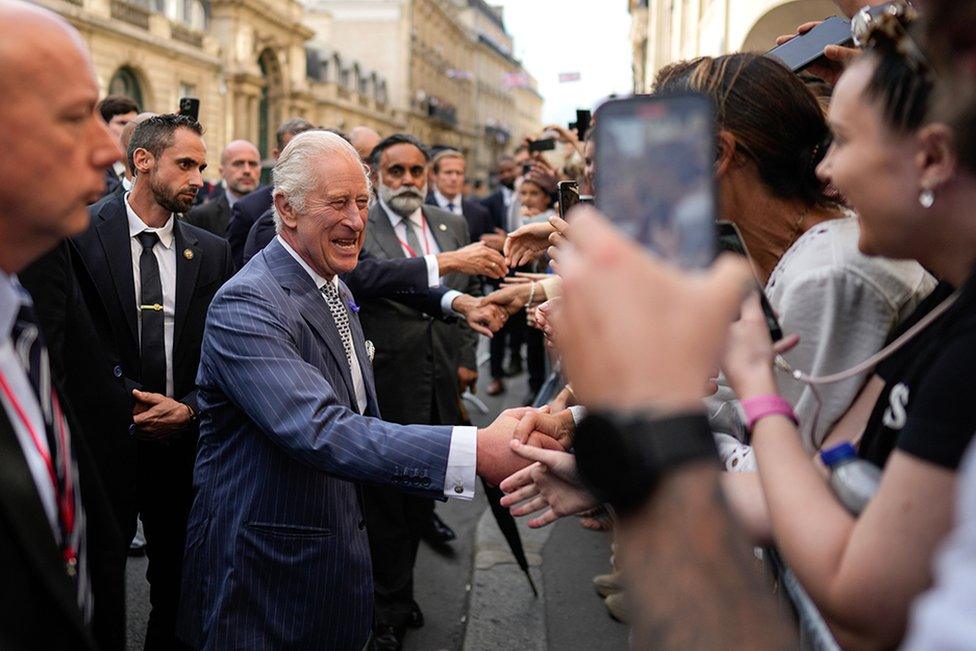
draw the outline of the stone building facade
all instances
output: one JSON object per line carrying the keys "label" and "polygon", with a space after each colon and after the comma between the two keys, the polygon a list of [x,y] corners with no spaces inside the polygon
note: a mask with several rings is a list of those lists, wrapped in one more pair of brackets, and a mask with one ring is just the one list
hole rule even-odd
{"label": "stone building facade", "polygon": [[[472,172],[484,176],[495,157],[522,130],[537,130],[543,104],[529,76],[523,88],[503,89],[505,74],[523,70],[511,54],[511,39],[505,32],[500,14],[481,2],[462,0],[354,0],[345,2],[284,0],[35,0],[72,21],[88,43],[102,92],[129,94],[145,111],[176,111],[180,96],[199,97],[210,161],[208,176],[215,177],[221,146],[239,137],[255,142],[269,165],[277,124],[297,115],[317,124],[346,130],[364,123],[383,134],[408,130],[430,143],[457,147],[472,157]],[[490,22],[496,36],[486,40],[484,18]]]}
{"label": "stone building facade", "polygon": [[837,7],[829,0],[629,0],[632,25],[634,92],[648,92],[658,71],[668,63],[704,55],[712,56],[739,51],[765,51],[773,47],[776,36],[793,32],[799,24],[837,14]]}

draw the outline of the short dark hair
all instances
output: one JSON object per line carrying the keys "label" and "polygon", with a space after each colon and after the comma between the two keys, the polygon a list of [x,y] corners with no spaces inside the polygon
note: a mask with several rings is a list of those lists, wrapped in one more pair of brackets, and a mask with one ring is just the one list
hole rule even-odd
{"label": "short dark hair", "polygon": [[127,96],[119,95],[109,95],[99,102],[97,109],[101,115],[102,119],[107,123],[116,115],[126,114],[134,112],[139,113],[139,108],[136,102]]}
{"label": "short dark hair", "polygon": [[413,136],[408,134],[398,133],[389,136],[380,141],[374,148],[370,154],[368,161],[370,167],[376,169],[383,151],[399,144],[406,144],[413,145],[422,152],[426,162],[430,162],[431,158],[430,153],[423,143]]}
{"label": "short dark hair", "polygon": [[126,153],[129,170],[136,171],[133,158],[136,149],[144,149],[150,152],[154,157],[159,158],[163,152],[174,144],[176,130],[182,128],[189,129],[202,137],[204,131],[202,125],[197,121],[188,116],[170,113],[157,115],[148,118],[142,122],[135,128]]}
{"label": "short dark hair", "polygon": [[276,131],[276,142],[279,152],[284,149],[285,145],[284,141],[285,137],[289,135],[293,136],[317,128],[306,119],[300,118],[293,118],[281,124]]}

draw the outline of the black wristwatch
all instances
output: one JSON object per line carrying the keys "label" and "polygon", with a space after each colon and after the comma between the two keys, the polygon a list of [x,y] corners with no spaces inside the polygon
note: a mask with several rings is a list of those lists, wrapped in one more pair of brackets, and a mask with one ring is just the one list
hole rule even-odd
{"label": "black wristwatch", "polygon": [[642,505],[665,474],[687,463],[705,460],[718,461],[717,451],[707,417],[702,413],[685,414],[659,418],[643,414],[591,413],[578,425],[574,440],[578,469],[581,477],[593,494],[602,502],[609,503],[624,516]]}

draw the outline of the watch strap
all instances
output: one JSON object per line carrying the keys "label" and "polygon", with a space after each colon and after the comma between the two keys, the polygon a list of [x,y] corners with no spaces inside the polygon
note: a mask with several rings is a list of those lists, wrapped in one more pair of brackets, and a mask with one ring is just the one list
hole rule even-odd
{"label": "watch strap", "polygon": [[620,416],[607,413],[591,413],[580,423],[575,435],[574,442],[580,476],[599,501],[610,504],[623,514],[641,507],[664,475],[688,463],[703,460],[717,461],[717,451],[707,417],[700,413],[683,414],[662,418],[655,418],[645,415]]}

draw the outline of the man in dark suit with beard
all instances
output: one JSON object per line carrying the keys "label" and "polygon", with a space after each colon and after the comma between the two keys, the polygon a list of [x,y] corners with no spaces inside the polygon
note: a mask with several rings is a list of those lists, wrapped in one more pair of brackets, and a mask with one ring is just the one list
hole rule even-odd
{"label": "man in dark suit with beard", "polygon": [[[461,324],[441,322],[422,312],[387,299],[379,298],[363,301],[360,315],[365,335],[377,347],[373,367],[380,412],[389,421],[403,424],[460,425],[459,390],[477,381],[475,354],[477,336]],[[410,136],[396,134],[381,141],[370,156],[370,166],[375,172],[378,199],[370,207],[364,252],[379,259],[427,258],[465,247],[469,241],[467,224],[461,216],[423,203],[426,196],[428,153],[421,143]],[[434,505],[429,497],[409,495],[387,486],[365,486],[364,491],[367,527],[373,559],[376,625],[373,649],[399,649],[405,627],[422,625],[423,618],[413,596],[413,568],[422,532],[430,526]],[[475,276],[452,273],[440,279],[443,285],[459,291],[480,292],[480,280]]]}
{"label": "man in dark suit with beard", "polygon": [[192,496],[192,474],[197,435],[196,375],[206,313],[213,295],[234,270],[226,241],[175,217],[189,208],[201,183],[207,156],[200,125],[188,117],[169,114],[151,117],[136,127],[126,155],[136,175],[131,192],[93,208],[91,227],[74,241],[91,276],[98,296],[111,318],[111,343],[121,356],[121,373],[142,387],[135,391],[131,430],[137,441],[137,500],[147,542],[151,610],[146,638],[146,649],[181,649],[174,635],[186,522]]}

